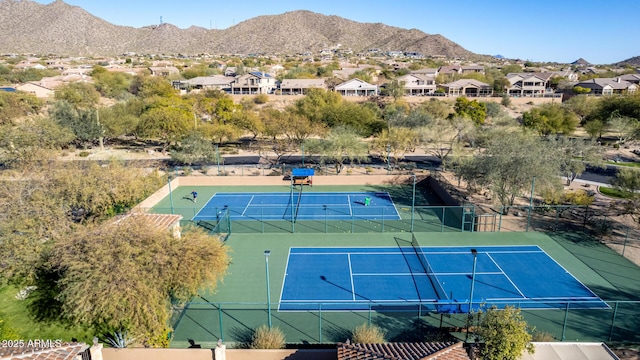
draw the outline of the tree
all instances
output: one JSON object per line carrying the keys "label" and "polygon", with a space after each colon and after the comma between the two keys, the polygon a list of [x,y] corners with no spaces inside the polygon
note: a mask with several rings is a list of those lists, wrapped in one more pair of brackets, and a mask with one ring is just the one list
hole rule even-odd
{"label": "tree", "polygon": [[183,164],[188,165],[202,162],[206,163],[216,160],[216,153],[211,141],[205,137],[199,132],[195,131],[192,132],[183,139],[175,150],[171,151],[171,158],[176,161]]}
{"label": "tree", "polygon": [[385,88],[385,95],[390,96],[397,100],[403,96],[405,95],[405,88],[403,83],[397,80],[393,80],[387,84]]}
{"label": "tree", "polygon": [[577,115],[582,123],[586,117],[596,109],[599,99],[600,98],[595,97],[583,96],[573,96],[563,103],[563,106],[567,108]]}
{"label": "tree", "polygon": [[0,283],[9,280],[18,283],[30,282],[35,277],[35,270],[42,259],[42,255],[47,249],[57,246],[59,240],[66,238],[72,229],[84,223],[94,222],[124,212],[159,188],[164,183],[157,173],[134,167],[127,167],[115,161],[103,166],[96,163],[86,164],[48,160],[45,156],[39,165],[15,174],[15,181],[4,181],[0,190],[0,251],[3,255],[0,259]]}
{"label": "tree", "polygon": [[183,231],[181,238],[176,238],[167,230],[153,225],[146,215],[139,214],[102,224],[89,226],[76,232],[53,249],[49,261],[50,267],[61,275],[58,281],[60,292],[56,298],[60,300],[63,316],[74,323],[112,330],[125,330],[143,344],[150,346],[164,346],[166,342],[172,300],[187,301],[203,286],[214,288],[225,273],[229,263],[228,251],[222,241],[207,235],[204,231],[193,228]]}
{"label": "tree", "polygon": [[482,316],[477,333],[480,337],[484,344],[481,352],[484,360],[515,360],[519,359],[524,351],[530,353],[534,353],[534,347],[530,342],[532,337],[527,331],[527,324],[519,309],[507,305],[504,309],[490,308]]}
{"label": "tree", "polygon": [[[417,131],[409,128],[396,127],[392,127],[387,130],[383,130],[381,134],[376,138],[374,139],[373,146],[387,163],[397,165],[398,161],[408,152],[413,152],[417,146],[419,141],[419,136]],[[387,158],[387,153],[391,154],[392,159]]]}
{"label": "tree", "polygon": [[547,141],[522,132],[497,131],[492,133],[485,147],[485,151],[466,162],[456,170],[457,175],[466,181],[484,186],[492,192],[503,208],[503,212],[507,213],[514,203],[517,196],[521,196],[531,188],[531,183],[535,176],[536,189],[540,190],[559,186],[560,163],[557,148],[549,147]]}
{"label": "tree", "polygon": [[632,168],[619,168],[615,177],[611,182],[614,187],[622,192],[625,199],[614,203],[613,206],[620,215],[630,216],[636,224],[640,224],[640,177],[638,171]]}
{"label": "tree", "polygon": [[635,136],[640,126],[640,122],[638,120],[630,118],[625,116],[621,116],[618,111],[614,111],[610,116],[608,122],[608,130],[614,133],[618,139],[618,143],[621,144],[625,143],[626,141]]}
{"label": "tree", "polygon": [[531,109],[531,110],[522,114],[522,122],[523,126],[534,129],[540,136],[547,136],[551,134],[563,134],[568,135],[573,133],[579,123],[577,116],[566,108],[554,103],[548,103]]}
{"label": "tree", "polygon": [[56,100],[65,101],[77,109],[87,109],[94,108],[97,104],[100,98],[100,94],[92,84],[83,82],[76,82],[67,84],[61,86],[55,90],[55,96]]}
{"label": "tree", "polygon": [[177,101],[176,105],[159,103],[142,114],[137,129],[138,134],[143,137],[149,139],[159,139],[164,142],[163,153],[167,149],[169,145],[182,139],[194,126],[194,122],[193,113],[184,107]]}
{"label": "tree", "polygon": [[421,139],[421,143],[426,151],[441,160],[443,164],[450,154],[454,151],[456,144],[460,143],[462,137],[473,130],[473,126],[468,120],[457,117],[450,119],[434,119],[426,126],[420,129]]}
{"label": "tree", "polygon": [[1,153],[0,158],[12,167],[29,166],[33,160],[40,160],[47,161],[50,157],[44,156],[43,152],[50,152],[53,150],[57,150],[69,144],[75,137],[72,131],[55,123],[44,117],[27,118],[15,125],[0,125],[0,149],[5,150]]}
{"label": "tree", "polygon": [[477,126],[483,124],[487,116],[486,111],[486,106],[476,100],[469,101],[466,97],[462,96],[457,98],[454,106],[455,114],[458,116],[468,118],[472,120]]}
{"label": "tree", "polygon": [[10,92],[0,91],[0,125],[10,123],[19,118],[30,115],[38,114],[41,110],[44,103],[43,101],[34,95],[21,92]]}
{"label": "tree", "polygon": [[59,125],[72,131],[77,139],[82,143],[86,143],[95,141],[104,136],[104,129],[98,118],[96,110],[89,108],[77,108],[66,100],[62,100],[55,103],[53,107],[50,111],[50,115],[53,121]]}
{"label": "tree", "polygon": [[305,148],[310,153],[320,155],[322,163],[333,163],[337,174],[343,170],[345,162],[364,161],[367,157],[367,144],[358,135],[354,130],[348,128],[338,127],[331,130],[326,139],[310,139],[305,142]]}
{"label": "tree", "polygon": [[586,122],[584,126],[585,130],[589,135],[592,139],[595,138],[600,138],[605,130],[606,126],[605,123],[600,120],[596,119],[595,120],[591,120]]}
{"label": "tree", "polygon": [[111,72],[99,66],[94,66],[91,75],[93,78],[95,87],[102,96],[115,99],[124,99],[131,95],[129,92],[133,77],[129,74],[121,72]]}
{"label": "tree", "polygon": [[591,92],[591,90],[592,89],[579,86],[575,85],[573,88],[574,93],[579,94],[587,94]]}
{"label": "tree", "polygon": [[558,149],[558,159],[560,162],[560,171],[567,181],[567,185],[569,185],[586,170],[586,164],[595,165],[601,163],[601,148],[593,141],[588,141],[583,139],[560,136],[555,139],[548,140]]}

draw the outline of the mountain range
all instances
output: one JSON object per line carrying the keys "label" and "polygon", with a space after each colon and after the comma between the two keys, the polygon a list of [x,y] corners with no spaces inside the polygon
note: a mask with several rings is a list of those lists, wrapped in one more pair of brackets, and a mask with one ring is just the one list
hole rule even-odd
{"label": "mountain range", "polygon": [[420,53],[431,56],[437,55],[449,57],[473,58],[477,55],[440,35],[430,35],[416,29],[404,29],[377,23],[360,23],[336,16],[329,16],[302,10],[271,16],[259,16],[222,30],[197,27],[182,29],[168,23],[137,28],[112,24],[87,12],[80,7],[67,4],[61,0],[45,5],[29,0],[0,0],[0,53],[24,53],[92,56],[121,54],[131,52],[146,54],[247,54],[251,53],[282,54],[302,53],[308,51],[315,53],[322,49],[337,46],[357,52],[375,48],[385,51],[393,50]]}

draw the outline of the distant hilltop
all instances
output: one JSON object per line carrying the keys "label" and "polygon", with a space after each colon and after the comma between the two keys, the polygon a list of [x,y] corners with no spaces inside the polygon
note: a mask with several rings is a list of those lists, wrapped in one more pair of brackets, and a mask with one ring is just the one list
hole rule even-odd
{"label": "distant hilltop", "polygon": [[304,10],[289,12],[280,15],[255,17],[224,30],[208,29],[193,26],[185,30],[167,23],[139,28],[114,25],[89,13],[77,6],[73,6],[59,0],[47,5],[31,1],[0,0],[0,52],[5,53],[26,53],[72,55],[115,55],[130,52],[150,54],[244,54],[257,53],[272,54],[285,53],[290,54],[310,52],[315,54],[320,50],[338,47],[355,52],[377,49],[381,51],[402,51],[449,58],[473,58],[478,56],[441,35],[431,35],[415,29],[409,30],[377,23],[361,23],[335,16],[328,16]]}

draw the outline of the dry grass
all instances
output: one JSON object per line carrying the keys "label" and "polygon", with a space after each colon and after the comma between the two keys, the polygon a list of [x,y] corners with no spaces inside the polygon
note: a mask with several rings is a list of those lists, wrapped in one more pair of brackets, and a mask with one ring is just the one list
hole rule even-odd
{"label": "dry grass", "polygon": [[352,337],[353,343],[364,343],[368,344],[383,343],[385,342],[384,335],[385,335],[381,328],[374,325],[363,324],[356,327],[352,333]]}
{"label": "dry grass", "polygon": [[256,329],[252,337],[252,340],[250,346],[251,349],[280,349],[284,348],[285,344],[285,337],[283,332],[277,327],[272,327],[270,330],[265,324]]}

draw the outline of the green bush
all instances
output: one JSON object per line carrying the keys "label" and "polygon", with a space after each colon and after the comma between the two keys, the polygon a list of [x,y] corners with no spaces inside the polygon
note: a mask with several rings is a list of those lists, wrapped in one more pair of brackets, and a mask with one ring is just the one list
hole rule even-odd
{"label": "green bush", "polygon": [[368,343],[366,344],[385,343],[384,332],[378,327],[374,325],[363,324],[356,327],[352,334],[353,343]]}
{"label": "green bush", "polygon": [[78,156],[81,157],[87,157],[91,154],[87,151],[80,151],[82,152],[78,153]]}
{"label": "green bush", "polygon": [[257,104],[263,104],[267,103],[269,99],[268,95],[264,94],[259,94],[254,97],[254,103]]}
{"label": "green bush", "polygon": [[265,324],[256,329],[252,337],[250,348],[253,349],[280,349],[284,348],[285,344],[285,338],[283,333],[278,327],[272,327],[270,330]]}

